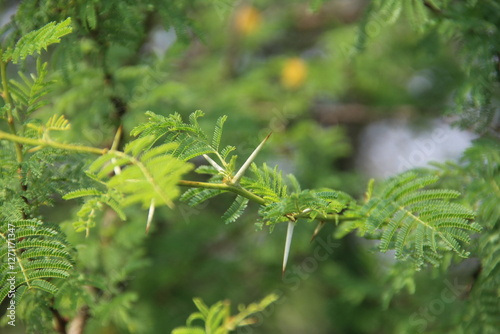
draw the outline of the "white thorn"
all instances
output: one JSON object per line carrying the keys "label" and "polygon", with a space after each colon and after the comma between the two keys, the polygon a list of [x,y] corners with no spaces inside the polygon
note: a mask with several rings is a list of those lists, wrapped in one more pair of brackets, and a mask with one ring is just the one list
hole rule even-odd
{"label": "white thorn", "polygon": [[[119,165],[115,165],[113,168],[113,170],[115,174],[116,175],[120,175],[121,173],[121,169]],[[111,161],[111,163],[116,164],[116,158],[112,158]]]}
{"label": "white thorn", "polygon": [[146,228],[146,233],[148,233],[152,220],[154,215],[155,207],[155,203],[154,198],[152,198],[148,214],[148,216]]}
{"label": "white thorn", "polygon": [[[121,124],[118,128],[113,141],[111,148],[111,150],[117,150],[121,135],[123,128]],[[121,169],[119,165],[115,165],[113,169],[115,175],[120,175],[121,173]],[[116,158],[112,158],[111,161],[111,163],[116,164]]]}
{"label": "white thorn", "polygon": [[325,224],[325,222],[324,221],[320,221],[320,222],[315,229],[311,238],[310,242],[311,242],[315,239],[319,232],[323,227]]}
{"label": "white thorn", "polygon": [[286,238],[284,253],[283,264],[282,270],[283,276],[286,269],[286,267],[289,255],[290,249],[295,223],[289,220],[288,224]]}
{"label": "white thorn", "polygon": [[242,166],[238,171],[231,181],[232,184],[236,184],[243,175],[246,170],[250,165],[255,158],[258,153],[261,149],[270,136],[271,134],[270,132],[264,139],[257,147],[248,158]]}
{"label": "white thorn", "polygon": [[222,172],[224,172],[224,169],[219,165],[212,159],[207,155],[205,154],[203,154],[203,156],[217,171],[221,173]]}

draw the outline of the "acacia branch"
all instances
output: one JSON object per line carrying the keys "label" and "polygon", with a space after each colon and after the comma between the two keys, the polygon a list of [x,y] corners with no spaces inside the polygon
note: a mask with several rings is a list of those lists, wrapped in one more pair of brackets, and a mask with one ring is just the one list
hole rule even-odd
{"label": "acacia branch", "polygon": [[[65,150],[83,153],[88,153],[100,155],[108,153],[113,153],[120,157],[124,157],[124,153],[120,151],[96,148],[94,147],[60,143],[45,139],[37,139],[27,138],[0,131],[0,139],[6,139],[14,142],[41,147],[48,147],[57,148]],[[219,189],[217,190],[232,192],[248,199],[260,205],[266,205],[268,204],[265,199],[257,195],[237,184],[234,185],[222,183],[213,183],[193,181],[181,180],[177,182],[177,186],[196,188]],[[355,220],[360,217],[349,217],[339,214],[317,214],[314,218],[320,221],[335,221],[333,222]],[[303,212],[293,217],[307,219],[311,217],[310,212]]]}
{"label": "acacia branch", "polygon": [[[193,181],[181,180],[177,184],[184,187],[200,188],[213,189],[219,189],[217,190],[232,192],[242,196],[260,205],[264,205],[268,204],[263,198],[238,185],[230,185],[222,183],[213,183]],[[348,217],[343,215],[337,214],[318,214],[315,216],[315,220],[326,221],[346,221],[359,219],[359,217]],[[304,212],[293,217],[297,219],[302,218],[307,219],[311,217],[309,212]]]}
{"label": "acacia branch", "polygon": [[66,326],[68,322],[68,320],[63,317],[59,312],[58,310],[51,306],[49,309],[53,315],[54,317],[54,329],[57,333],[62,334],[67,334],[66,330]]}

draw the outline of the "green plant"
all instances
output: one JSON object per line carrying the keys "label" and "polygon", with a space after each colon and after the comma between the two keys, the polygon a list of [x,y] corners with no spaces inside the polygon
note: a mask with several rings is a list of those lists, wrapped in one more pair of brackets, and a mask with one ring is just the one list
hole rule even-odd
{"label": "green plant", "polygon": [[[172,334],[187,334],[208,333],[221,334],[228,333],[235,330],[239,327],[248,326],[256,321],[250,317],[256,313],[264,311],[267,307],[279,298],[275,295],[269,295],[258,303],[253,303],[247,306],[241,305],[238,306],[238,314],[231,316],[230,309],[230,305],[229,301],[219,302],[209,307],[199,298],[192,299],[200,312],[192,313],[187,320],[187,326],[174,329]],[[204,322],[205,326],[201,327],[192,325],[192,323],[199,320]]]}
{"label": "green plant", "polygon": [[[164,84],[148,86],[143,82],[156,71],[145,75],[141,64],[120,67],[118,59],[127,64],[135,62],[134,49],[140,47],[146,31],[132,29],[137,22],[146,22],[157,7],[167,27],[174,26],[179,37],[187,39],[196,26],[186,17],[194,2],[177,5],[122,2],[116,16],[110,15],[114,7],[106,3],[78,1],[64,9],[64,3],[46,5],[32,22],[19,16],[7,27],[14,29],[0,49],[0,64],[3,101],[0,130],[0,238],[1,277],[0,301],[16,310],[15,318],[3,317],[2,322],[7,326],[18,317],[27,322],[29,332],[65,332],[70,328],[80,328],[78,332],[109,326],[127,332],[148,331],[146,315],[132,316],[133,307],[140,297],[126,287],[138,269],[148,266],[144,246],[151,236],[141,233],[160,228],[153,225],[157,208],[183,202],[195,207],[214,199],[223,205],[228,194],[232,197],[220,219],[227,224],[235,223],[249,206],[257,213],[256,228],[274,231],[282,222],[287,224],[282,270],[285,275],[294,230],[314,221],[318,224],[312,238],[321,235],[320,229],[331,224],[337,238],[351,239],[353,235],[376,241],[380,252],[394,251],[397,261],[386,276],[390,287],[373,298],[382,299],[381,305],[389,307],[403,289],[414,292],[417,271],[430,271],[428,264],[444,272],[453,264],[473,255],[481,264],[466,302],[455,314],[464,315],[466,322],[462,327],[453,325],[454,331],[493,332],[498,324],[499,216],[498,204],[500,179],[497,131],[494,126],[493,81],[489,72],[476,64],[491,64],[491,52],[474,34],[475,28],[489,35],[494,19],[481,17],[499,6],[492,2],[453,5],[447,1],[412,1],[407,3],[392,1],[373,1],[362,21],[358,47],[361,51],[368,44],[366,29],[381,15],[394,25],[403,11],[420,34],[437,34],[442,38],[460,37],[481,45],[480,54],[474,55],[474,44],[468,44],[462,65],[464,73],[478,73],[463,82],[456,95],[455,113],[463,113],[462,125],[477,112],[481,121],[470,126],[482,136],[466,151],[458,164],[444,164],[435,169],[419,169],[399,174],[383,182],[370,180],[363,198],[335,188],[326,182],[317,187],[304,187],[296,176],[284,173],[270,162],[257,164],[255,160],[268,141],[281,134],[267,134],[251,152],[237,144],[224,146],[223,127],[233,119],[224,115],[201,123],[204,113],[198,110],[186,117],[168,110],[157,113],[146,111],[147,120],[125,122],[123,116],[131,108],[143,104],[142,93],[129,87],[131,78],[153,97],[166,92],[172,96],[181,95],[186,87]],[[208,308],[199,298],[194,301],[199,311],[188,318],[187,327],[174,329],[173,333],[224,333],[252,324],[251,315],[262,311],[278,298],[271,294],[260,303],[239,308],[239,313],[231,317],[228,301],[219,302]],[[90,103],[85,111],[94,123],[104,123],[102,133],[106,140],[94,145],[78,106]],[[74,210],[62,225],[53,214],[47,219],[47,207],[63,203]],[[21,16],[34,10],[35,2],[25,1],[19,10]],[[348,284],[345,289],[352,299],[361,298],[356,287]],[[53,54],[46,63],[40,51],[48,47]],[[482,24],[473,28],[465,21],[474,16]],[[117,32],[128,26],[128,42]],[[69,40],[54,51],[51,45]],[[17,77],[9,72],[14,66],[19,70]],[[86,240],[80,240],[78,232],[85,232]],[[226,94],[240,96],[228,87]],[[303,102],[288,96],[297,106]],[[204,320],[204,328],[192,323]],[[105,21],[95,19],[97,14],[106,17]],[[130,135],[122,130],[133,126]]]}
{"label": "green plant", "polygon": [[[73,191],[64,195],[65,199],[85,197],[86,201],[79,213],[80,221],[74,225],[79,230],[88,231],[94,224],[95,213],[106,204],[115,210],[122,219],[126,218],[123,210],[126,206],[138,203],[153,212],[155,207],[163,204],[172,205],[172,201],[179,195],[179,186],[192,187],[196,190],[186,192],[182,198],[195,205],[224,192],[235,192],[237,197],[224,216],[226,222],[233,222],[241,215],[249,199],[260,205],[260,226],[273,226],[278,223],[289,221],[291,227],[300,219],[337,222],[351,221],[350,225],[375,238],[381,233],[381,251],[396,248],[399,258],[412,258],[419,267],[425,260],[439,265],[435,258],[440,256],[438,249],[454,251],[464,258],[469,254],[462,251],[459,241],[467,243],[471,240],[465,231],[480,232],[477,224],[468,224],[467,219],[473,219],[473,213],[460,205],[449,206],[447,200],[457,197],[458,193],[449,190],[419,191],[424,187],[436,181],[436,177],[418,177],[414,174],[405,174],[395,179],[384,189],[364,203],[357,203],[347,194],[330,189],[312,190],[301,190],[296,179],[290,175],[294,188],[289,190],[277,168],[271,169],[265,164],[259,168],[256,164],[251,165],[252,176],[243,176],[267,138],[257,148],[237,172],[234,166],[238,156],[232,153],[234,147],[219,148],[225,118],[219,118],[211,142],[198,123],[198,118],[204,114],[199,111],[191,114],[189,123],[184,123],[179,114],[163,117],[149,112],[149,121],[135,128],[132,133],[140,137],[125,146],[123,151],[102,149],[63,143],[50,139],[50,131],[69,129],[68,123],[61,116],[56,122],[53,117],[45,126],[30,126],[36,130],[32,136],[19,136],[13,129],[11,134],[0,132],[0,139],[9,139],[21,152],[21,163],[29,152],[50,148],[81,153],[93,153],[101,156],[90,165],[86,174],[96,182],[95,186]],[[56,233],[49,230],[39,222],[27,226],[34,231],[32,236],[23,232],[28,220],[7,220],[3,226],[6,232],[15,231],[16,239],[16,253],[25,255],[17,260],[21,270],[16,281],[16,289],[21,290],[38,288],[54,294],[58,287],[47,281],[39,282],[38,278],[67,278],[72,265],[66,260],[53,261],[53,250],[67,247],[60,241],[51,243],[49,237]],[[198,167],[197,172],[211,175],[209,182],[196,182],[180,179],[191,168],[189,164],[182,162],[203,155],[210,164]],[[2,291],[2,300],[11,290],[6,283],[9,269],[5,265],[3,273],[5,287]],[[23,261],[29,261],[32,275],[25,275]],[[7,236],[5,232],[3,250],[8,250]],[[28,258],[22,250],[26,247],[32,248]],[[12,94],[8,89],[8,83],[4,83],[4,94]],[[290,244],[287,240],[284,269]],[[207,154],[213,154],[220,162],[215,162]],[[22,216],[27,216],[21,206],[18,210]],[[394,234],[398,235],[395,244],[392,239]],[[39,44],[50,44],[48,40]],[[290,231],[288,241],[293,236]],[[41,35],[35,31],[34,36]]]}

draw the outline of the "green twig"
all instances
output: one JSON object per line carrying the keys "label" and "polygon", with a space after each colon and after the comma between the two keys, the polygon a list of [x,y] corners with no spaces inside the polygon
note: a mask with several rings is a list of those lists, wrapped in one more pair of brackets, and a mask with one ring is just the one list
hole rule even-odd
{"label": "green twig", "polygon": [[34,146],[39,147],[50,147],[57,148],[69,151],[84,153],[88,153],[102,155],[108,152],[110,150],[106,149],[97,148],[93,147],[61,143],[46,139],[39,139],[27,138],[4,132],[0,130],[0,139],[6,139],[16,143],[25,144]]}
{"label": "green twig", "polygon": [[198,188],[218,189],[224,191],[229,191],[235,193],[261,205],[265,205],[266,203],[264,199],[243,188],[240,186],[224,184],[225,183],[212,183],[192,181],[180,180],[178,183],[179,186]]}
{"label": "green twig", "polygon": [[[346,216],[338,214],[317,214],[314,219],[320,221],[331,221],[335,222],[344,221],[349,221],[361,219],[357,216]],[[300,214],[295,216],[296,219],[310,219],[310,217],[309,213],[302,213]]]}

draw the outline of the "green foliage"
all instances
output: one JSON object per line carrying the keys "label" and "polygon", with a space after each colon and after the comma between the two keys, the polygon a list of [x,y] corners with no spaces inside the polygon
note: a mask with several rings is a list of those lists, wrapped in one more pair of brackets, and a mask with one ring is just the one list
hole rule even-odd
{"label": "green foliage", "polygon": [[483,269],[478,280],[474,283],[474,287],[471,298],[463,315],[468,319],[465,328],[467,330],[486,333],[494,333],[497,329],[499,324],[500,308],[500,293],[497,288],[500,284],[500,248],[499,243],[500,233],[498,227],[494,232],[487,236],[482,236],[478,244],[480,248],[478,251],[482,259],[482,264]]}
{"label": "green foliage", "polygon": [[40,59],[37,59],[37,75],[31,75],[31,79],[27,77],[21,72],[18,73],[22,81],[10,80],[10,90],[12,97],[18,108],[26,108],[25,114],[28,115],[44,106],[49,102],[41,99],[49,93],[54,82],[52,81],[47,81],[46,77],[48,73],[47,68],[47,63],[42,63]]}
{"label": "green foliage", "polygon": [[[199,298],[194,298],[193,301],[199,311],[190,315],[187,320],[187,326],[174,329],[171,334],[225,334],[236,330],[240,327],[243,327],[255,323],[255,319],[251,318],[252,315],[263,311],[273,303],[278,300],[278,295],[272,294],[267,296],[258,303],[253,303],[247,306],[239,305],[237,314],[231,316],[230,305],[229,301],[220,301],[209,307]],[[193,325],[194,321],[200,321],[204,322],[204,327]]]}
{"label": "green foliage", "polygon": [[137,126],[132,132],[132,135],[148,136],[152,136],[155,142],[161,138],[164,142],[173,142],[178,143],[178,146],[172,154],[182,160],[186,161],[205,154],[215,154],[224,168],[230,167],[230,162],[226,161],[229,154],[235,148],[231,146],[226,146],[219,152],[220,143],[222,136],[223,125],[227,118],[226,116],[222,116],[217,120],[214,132],[210,139],[208,135],[203,131],[197,120],[205,114],[200,110],[189,115],[189,123],[184,122],[180,114],[175,113],[166,117],[149,112],[145,113],[149,118],[148,122]]}
{"label": "green foliage", "polygon": [[[403,174],[389,182],[383,190],[369,199],[362,207],[358,208],[353,199],[347,194],[332,190],[289,192],[277,165],[273,170],[264,164],[260,169],[254,162],[251,166],[253,177],[244,177],[240,183],[243,188],[262,198],[264,204],[259,208],[260,220],[256,226],[270,225],[272,230],[274,224],[301,218],[314,219],[330,219],[339,222],[339,213],[353,221],[342,230],[359,228],[361,232],[376,237],[380,234],[380,248],[383,253],[395,248],[397,258],[404,260],[411,259],[418,268],[426,262],[439,266],[440,251],[452,250],[462,257],[468,257],[469,253],[464,251],[460,243],[470,243],[469,233],[478,233],[481,229],[477,223],[469,223],[474,217],[474,212],[458,204],[451,204],[447,201],[458,197],[461,193],[451,190],[421,190],[437,181],[439,177],[431,176],[418,177],[413,173]],[[197,149],[196,154],[184,156],[190,158],[208,153],[217,153],[216,145],[210,146],[207,142],[208,137],[201,129],[197,121],[202,112],[196,112],[190,116],[190,124],[183,123],[179,115],[168,118],[148,114],[156,119],[137,129],[136,134],[145,133],[157,139],[168,135],[169,140],[177,140],[184,149],[178,154],[182,157],[182,152],[191,150],[191,146]],[[183,200],[194,206],[218,195],[223,191],[219,189],[190,189],[182,196]],[[240,216],[246,206],[244,198],[239,195],[222,218],[227,222],[232,222]],[[204,168],[197,171],[212,174],[211,183],[224,184],[221,175],[229,175],[224,171],[217,176],[215,168]],[[223,118],[218,121],[213,137],[216,143],[220,142]],[[295,188],[301,189],[294,177],[290,176]],[[197,150],[202,144],[204,149]],[[225,161],[221,159],[226,167]]]}
{"label": "green foliage", "polygon": [[177,184],[181,177],[191,169],[191,165],[176,159],[172,154],[178,146],[172,143],[151,147],[155,140],[152,136],[145,136],[128,143],[123,152],[109,151],[91,164],[88,175],[104,184],[109,188],[123,194],[120,205],[125,206],[140,202],[144,208],[149,207],[152,201],[156,205],[172,205],[179,192]]}
{"label": "green foliage", "polygon": [[425,26],[429,18],[429,14],[425,7],[425,3],[423,1],[413,0],[411,1],[404,1],[402,2],[404,9],[404,11],[412,27],[417,30],[421,32],[425,30]]}
{"label": "green foliage", "polygon": [[111,189],[110,188],[106,194],[94,188],[87,188],[73,191],[64,195],[63,199],[69,200],[74,198],[89,197],[81,207],[77,214],[78,220],[73,225],[76,231],[79,232],[85,231],[88,237],[91,227],[95,227],[96,223],[97,213],[103,210],[103,205],[106,205],[114,210],[122,220],[126,220],[126,215],[119,202],[121,198],[119,193]]}
{"label": "green foliage", "polygon": [[187,202],[191,206],[196,206],[206,201],[211,198],[216,196],[222,193],[222,191],[217,189],[207,189],[197,188],[193,188],[188,190],[183,193],[180,199]]}
{"label": "green foliage", "polygon": [[2,242],[0,249],[0,256],[3,260],[1,267],[1,275],[0,303],[7,297],[11,298],[15,296],[19,301],[27,290],[38,289],[54,295],[58,291],[57,282],[53,279],[64,279],[69,277],[73,267],[72,255],[73,251],[66,241],[64,236],[56,226],[48,226],[35,218],[30,220],[8,221],[3,221],[0,226],[0,235]]}
{"label": "green foliage", "polygon": [[262,207],[259,211],[263,225],[271,225],[289,220],[295,221],[300,218],[305,218],[310,220],[319,219],[331,219],[327,215],[335,215],[333,219],[338,218],[336,215],[347,209],[352,202],[352,198],[348,195],[339,191],[329,190],[316,191],[306,190],[299,192],[293,192],[277,201]]}
{"label": "green foliage", "polygon": [[500,220],[500,208],[498,205],[498,199],[500,195],[500,153],[498,141],[488,138],[483,138],[475,142],[473,146],[465,151],[462,161],[464,164],[463,169],[465,169],[471,178],[468,184],[466,195],[470,203],[475,203],[478,208],[478,218],[484,226],[491,228],[498,227]]}
{"label": "green foliage", "polygon": [[[56,327],[66,331],[81,320],[87,332],[153,333],[181,324],[185,295],[203,295],[205,299],[239,298],[270,289],[287,294],[288,302],[276,308],[276,320],[266,320],[264,331],[334,332],[423,332],[421,319],[434,332],[495,333],[500,320],[499,269],[499,157],[496,91],[498,87],[499,6],[495,1],[371,0],[359,25],[358,48],[367,52],[356,57],[345,47],[354,43],[356,12],[345,15],[339,2],[322,0],[295,2],[258,1],[251,7],[223,0],[208,4],[197,1],[25,1],[21,3],[11,21],[1,29],[0,182],[0,283],[0,299],[10,298],[10,254],[15,255],[15,300],[19,320],[26,321],[27,333],[51,333]],[[461,124],[481,136],[457,163],[401,174],[375,188],[370,182],[364,199],[357,201],[363,185],[355,174],[353,162],[360,130],[381,117],[409,116],[412,122],[442,112],[443,106],[462,116]],[[253,322],[252,315],[267,308],[277,297],[272,295],[231,315],[228,301],[219,302],[210,307],[195,298],[198,311],[189,317],[186,327],[175,328],[174,333],[226,333]],[[281,221],[303,227],[290,260],[295,263],[281,281],[266,267],[276,267],[276,238],[247,235],[247,224],[231,224],[238,219],[274,229]],[[418,317],[444,298],[434,283],[478,262],[474,274],[462,275],[468,290],[447,302],[442,315]],[[300,55],[307,76],[294,89],[278,83],[285,57]],[[397,262],[366,251],[367,246],[349,233],[356,230],[361,237],[379,240],[380,252],[395,251]],[[270,131],[274,142],[261,151],[267,136],[238,170],[238,156],[244,156]],[[193,207],[211,200],[207,207],[154,211],[163,204],[172,207],[178,198]],[[427,72],[430,89],[416,95],[412,85]],[[156,31],[166,36],[167,51],[150,47]],[[156,233],[144,236],[145,209],[149,209],[147,226],[157,219]],[[319,222],[310,245],[303,233],[313,219]],[[188,116],[183,112],[201,107],[207,111],[206,127],[198,122],[205,113],[197,111]],[[250,202],[258,204],[258,217],[243,214]],[[121,128],[130,129],[137,140],[121,134]],[[331,233],[344,240],[333,245],[328,238]],[[55,47],[41,59],[40,53],[54,43]],[[239,147],[221,145],[227,138]],[[268,163],[253,163],[257,154]],[[240,28],[254,24],[252,33]],[[230,191],[236,197],[217,196]],[[179,187],[190,187],[181,196]],[[474,259],[458,262],[472,254]]]}
{"label": "green foliage", "polygon": [[395,24],[404,12],[405,19],[409,21],[413,29],[421,33],[422,37],[421,43],[431,45],[429,51],[433,52],[432,46],[434,40],[439,40],[445,43],[450,40],[459,41],[461,49],[457,57],[464,72],[469,75],[468,80],[458,84],[457,88],[454,92],[454,104],[448,108],[453,112],[461,115],[460,126],[467,128],[471,128],[480,133],[492,132],[490,126],[494,121],[495,109],[492,105],[492,99],[499,73],[492,73],[492,69],[497,67],[498,60],[492,56],[492,51],[499,48],[499,41],[498,18],[489,14],[500,11],[500,4],[494,1],[484,1],[480,3],[476,1],[455,2],[451,1],[429,1],[411,0],[407,1],[393,0],[378,0],[370,3],[365,14],[365,18],[362,23],[358,39],[358,49],[364,50],[371,34],[369,28]]}
{"label": "green foliage", "polygon": [[222,219],[226,224],[231,223],[237,220],[243,213],[246,208],[249,201],[250,200],[246,198],[241,196],[237,196],[235,200],[224,214],[222,217]]}
{"label": "green foliage", "polygon": [[437,165],[442,175],[443,182],[460,176],[464,181],[462,185],[465,193],[466,201],[477,208],[477,222],[484,227],[483,232],[474,242],[474,252],[481,261],[481,268],[474,283],[470,298],[462,311],[464,319],[468,319],[464,323],[463,330],[472,332],[495,333],[499,324],[500,312],[500,295],[497,288],[500,283],[500,250],[499,246],[500,234],[500,212],[498,204],[500,184],[500,147],[497,140],[488,137],[484,137],[474,141],[473,145],[465,151],[459,164],[447,164]]}
{"label": "green foliage", "polygon": [[397,258],[405,260],[410,257],[419,268],[424,262],[429,262],[439,266],[439,250],[452,250],[462,257],[466,257],[470,254],[462,249],[460,242],[469,243],[470,239],[468,233],[480,233],[481,227],[476,223],[469,223],[474,217],[474,212],[457,203],[449,203],[448,200],[455,198],[461,194],[452,190],[445,190],[441,189],[427,190],[421,190],[439,180],[437,176],[419,176],[414,173],[410,172],[398,176],[389,181],[381,191],[375,194],[360,210],[361,215],[367,215],[365,231],[370,234],[381,234],[380,248],[382,253],[395,248]]}
{"label": "green foliage", "polygon": [[59,43],[62,37],[72,32],[71,23],[71,18],[69,18],[59,23],[51,22],[39,29],[26,34],[17,42],[14,48],[5,50],[2,56],[4,62],[12,61],[15,64],[29,56],[40,52],[42,49],[47,50],[47,47],[52,44]]}
{"label": "green foliage", "polygon": [[430,1],[426,2],[417,0],[404,1],[398,0],[376,0],[371,2],[365,15],[365,19],[362,23],[361,28],[361,38],[363,38],[362,43],[366,42],[367,29],[371,28],[375,25],[392,25],[396,23],[400,17],[404,17],[410,24],[413,29],[421,33],[436,23],[430,12],[426,7],[427,6],[436,10],[440,10],[434,1]]}
{"label": "green foliage", "polygon": [[71,199],[83,197],[90,197],[82,206],[78,213],[78,221],[73,224],[77,231],[86,231],[87,237],[90,229],[95,226],[96,214],[103,209],[103,204],[105,204],[116,212],[123,221],[127,218],[122,208],[139,202],[145,208],[152,210],[157,206],[167,205],[172,206],[174,201],[179,195],[177,184],[183,175],[192,169],[191,164],[183,162],[172,156],[177,146],[174,142],[152,147],[155,140],[151,135],[134,140],[127,144],[123,152],[111,150],[102,155],[90,165],[86,175],[105,186],[107,190],[103,191],[93,188],[86,188],[73,191],[64,195],[64,199]]}
{"label": "green foliage", "polygon": [[287,186],[284,182],[281,171],[278,170],[278,166],[275,166],[273,170],[264,163],[260,169],[256,164],[251,164],[251,170],[254,177],[252,178],[243,179],[242,184],[253,191],[256,194],[260,196],[269,203],[278,201],[289,193],[287,191]]}

